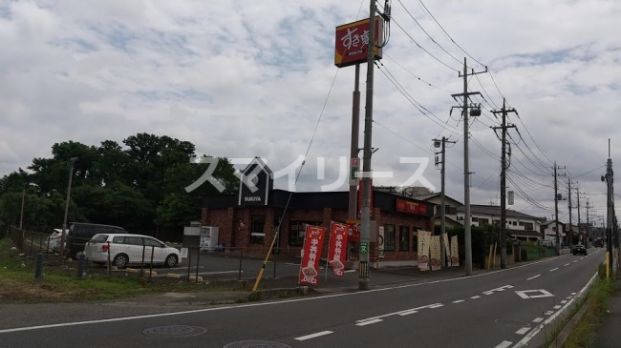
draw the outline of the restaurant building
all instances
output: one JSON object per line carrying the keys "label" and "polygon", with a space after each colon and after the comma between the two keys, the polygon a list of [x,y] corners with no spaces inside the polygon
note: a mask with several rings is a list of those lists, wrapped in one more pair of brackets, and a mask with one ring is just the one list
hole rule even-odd
{"label": "restaurant building", "polygon": [[[269,248],[281,219],[280,232],[275,244],[275,250],[279,257],[299,258],[304,239],[304,225],[319,225],[329,228],[331,221],[346,223],[348,215],[349,192],[292,192],[273,188],[271,171],[261,161],[256,161],[245,169],[240,181],[239,195],[235,196],[210,196],[204,198],[201,216],[202,225],[219,227],[218,244],[233,252],[241,247],[247,253],[263,257]],[[398,194],[373,190],[372,224],[370,243],[370,260],[375,267],[394,265],[414,264],[417,257],[417,230],[432,230],[433,204],[416,199],[404,197]],[[347,260],[356,261],[359,237],[354,230],[350,234],[351,241]],[[252,173],[253,180],[248,180],[248,173]]]}

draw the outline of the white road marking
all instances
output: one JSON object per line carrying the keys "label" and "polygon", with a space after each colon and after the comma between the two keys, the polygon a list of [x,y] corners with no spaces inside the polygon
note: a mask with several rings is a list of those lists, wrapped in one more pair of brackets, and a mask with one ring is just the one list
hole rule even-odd
{"label": "white road marking", "polygon": [[565,267],[570,265],[570,263],[567,263],[563,265],[565,266]]}
{"label": "white road marking", "polygon": [[493,289],[483,292],[484,295],[491,295],[496,292],[501,292],[507,289],[513,288],[513,286],[511,285],[504,285],[504,286],[497,288]]}
{"label": "white road marking", "polygon": [[578,261],[578,260],[574,260],[573,263],[579,262]]}
{"label": "white road marking", "polygon": [[552,308],[557,309],[559,309],[563,306],[559,305],[556,305]]}
{"label": "white road marking", "polygon": [[546,311],[544,314],[547,316],[548,316],[554,313],[554,311],[550,310]]}
{"label": "white road marking", "polygon": [[559,269],[558,267],[551,269],[548,271],[553,272]]}
{"label": "white road marking", "polygon": [[[544,326],[549,324],[565,311],[566,311],[575,299],[572,299],[565,304],[562,309],[561,309],[547,319],[543,324],[539,325],[531,331],[521,340],[512,347],[517,348],[525,347],[538,333],[542,331]],[[580,291],[580,294],[583,294],[591,285],[598,275],[599,274],[595,273],[586,284]]]}
{"label": "white road marking", "polygon": [[354,269],[350,269],[352,270],[347,270],[343,272],[345,273],[352,273],[358,271]]}
{"label": "white road marking", "polygon": [[533,322],[534,323],[539,323],[543,321],[545,319],[541,317],[538,317],[534,319]]}
{"label": "white road marking", "polygon": [[538,289],[536,290],[531,290],[515,291],[515,293],[523,299],[533,299],[540,298],[553,297],[554,295],[546,290],[544,289]]}
{"label": "white road marking", "polygon": [[364,326],[373,324],[378,323],[384,321],[381,319],[373,319],[371,320],[364,321],[360,322],[358,322],[354,325],[359,326]]}
{"label": "white road marking", "polygon": [[465,302],[465,300],[461,299],[457,300],[455,300],[451,302],[455,304]]}
{"label": "white road marking", "polygon": [[331,334],[334,333],[331,331],[323,331],[319,332],[303,336],[297,337],[296,336],[295,340],[300,341],[304,341],[315,338]]}
{"label": "white road marking", "polygon": [[515,332],[518,335],[523,335],[530,330],[530,327],[524,327]]}
{"label": "white road marking", "polygon": [[478,299],[482,296],[476,295],[471,297],[470,298],[474,300],[477,299]]}
{"label": "white road marking", "polygon": [[418,310],[412,310],[408,311],[402,312],[397,315],[401,316],[405,316],[418,313]]}
{"label": "white road marking", "polygon": [[[116,322],[175,316],[215,311],[239,309],[249,307],[254,307],[285,304],[301,302],[318,301],[335,298],[366,295],[372,293],[402,289],[451,282],[469,280],[479,278],[488,277],[498,273],[509,272],[523,268],[530,267],[541,263],[550,262],[555,259],[549,258],[513,267],[469,276],[465,276],[454,278],[449,278],[432,281],[416,283],[409,283],[397,286],[374,289],[365,291],[334,294],[314,297],[298,298],[286,300],[224,306],[198,309],[185,311],[161,313],[142,315],[80,321],[65,322],[50,324],[20,327],[5,329],[0,329],[0,334],[16,332],[39,330],[52,328],[85,325],[91,325],[110,322]],[[300,264],[291,264],[298,266]]]}
{"label": "white road marking", "polygon": [[493,348],[506,348],[510,346],[514,342],[508,341],[504,341],[500,343]]}
{"label": "white road marking", "polygon": [[574,296],[576,295],[576,292],[572,292],[571,295]]}
{"label": "white road marking", "polygon": [[541,274],[537,274],[537,275],[532,276],[528,278],[527,277],[527,281],[529,281],[537,278],[541,276]]}
{"label": "white road marking", "polygon": [[561,304],[565,304],[567,301],[568,300],[563,300],[562,299]]}
{"label": "white road marking", "polygon": [[431,309],[440,307],[444,306],[443,304],[439,303],[434,303],[436,304],[427,305],[419,307],[402,310],[400,311],[392,312],[376,316],[362,319],[356,321],[356,323],[366,322],[369,321],[377,319],[381,319],[392,316],[399,315],[399,316],[408,315],[426,308]]}

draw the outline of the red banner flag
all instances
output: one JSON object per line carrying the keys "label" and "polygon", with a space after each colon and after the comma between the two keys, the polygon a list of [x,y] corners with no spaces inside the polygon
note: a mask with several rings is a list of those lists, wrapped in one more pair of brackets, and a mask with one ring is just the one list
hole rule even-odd
{"label": "red banner flag", "polygon": [[315,285],[318,283],[319,267],[319,262],[321,257],[325,233],[326,229],[324,227],[307,225],[305,233],[305,239],[302,257],[299,279],[300,285]]}
{"label": "red banner flag", "polygon": [[335,276],[340,277],[344,275],[346,256],[348,237],[348,225],[339,223],[331,222],[331,228],[328,255],[328,263],[332,268]]}

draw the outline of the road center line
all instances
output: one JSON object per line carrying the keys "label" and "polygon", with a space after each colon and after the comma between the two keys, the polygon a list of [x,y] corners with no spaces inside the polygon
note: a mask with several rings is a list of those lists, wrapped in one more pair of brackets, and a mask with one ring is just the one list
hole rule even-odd
{"label": "road center line", "polygon": [[375,319],[364,321],[359,322],[354,325],[359,326],[361,327],[364,326],[378,323],[383,321],[384,320],[377,318],[379,319]]}
{"label": "road center line", "polygon": [[537,275],[532,276],[528,278],[527,277],[527,281],[529,281],[537,278],[541,276],[541,274],[537,274]]}
{"label": "road center line", "polygon": [[303,336],[297,337],[296,336],[295,340],[300,341],[304,341],[315,338],[331,334],[334,333],[331,331],[323,331],[319,332]]}
{"label": "road center line", "polygon": [[553,272],[559,269],[558,267],[551,269],[548,271]]}
{"label": "road center line", "polygon": [[571,263],[567,263],[563,265],[566,267],[570,265],[570,264]]}
{"label": "road center line", "polygon": [[523,335],[530,330],[530,327],[524,327],[520,329],[515,332],[518,335]]}
{"label": "road center line", "polygon": [[453,304],[456,304],[461,303],[466,301],[462,299],[461,299],[457,300],[452,301]]}
{"label": "road center line", "polygon": [[482,296],[476,295],[471,297],[470,298],[474,300],[477,299],[478,299]]}

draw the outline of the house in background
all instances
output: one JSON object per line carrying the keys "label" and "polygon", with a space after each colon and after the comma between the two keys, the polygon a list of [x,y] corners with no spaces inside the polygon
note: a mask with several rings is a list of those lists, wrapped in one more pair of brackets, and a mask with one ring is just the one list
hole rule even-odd
{"label": "house in background", "polygon": [[[544,219],[513,210],[506,209],[506,229],[508,238],[524,241],[532,241],[534,242],[542,240],[541,229],[541,224]],[[490,205],[479,205],[473,204],[471,207],[471,226],[482,226],[493,225],[498,226],[500,223],[500,206]],[[455,220],[463,224],[465,215],[465,207],[460,205],[457,209]]]}
{"label": "house in background", "polygon": [[[543,237],[543,245],[548,246],[556,246],[556,220],[552,220],[541,224],[541,230]],[[559,229],[559,237],[561,242],[565,240],[566,232],[565,234],[566,228],[566,224],[559,221],[558,223]]]}

